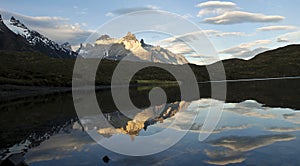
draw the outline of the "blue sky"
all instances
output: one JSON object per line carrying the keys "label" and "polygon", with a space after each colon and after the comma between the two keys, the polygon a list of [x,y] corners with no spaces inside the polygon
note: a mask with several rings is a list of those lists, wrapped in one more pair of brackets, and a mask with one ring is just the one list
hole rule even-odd
{"label": "blue sky", "polygon": [[[1,0],[0,12],[6,20],[12,15],[24,22],[29,27],[38,31],[52,39],[58,42],[68,41],[75,46],[82,42],[102,24],[120,15],[130,12],[148,9],[157,9],[175,13],[184,17],[199,26],[206,34],[218,53],[221,59],[232,58],[239,58],[248,59],[260,52],[270,49],[294,43],[299,43],[300,35],[300,23],[298,20],[300,1],[268,0],[218,1],[210,1],[192,0],[188,1],[170,0],[140,1],[142,0],[120,1],[113,0],[109,1],[101,1],[97,0],[89,1],[70,0],[52,1],[47,1],[29,0],[25,1],[9,0]],[[161,44],[161,40],[169,36],[162,36],[156,39],[147,37],[152,35],[145,35],[146,40],[152,44]],[[165,46],[175,52],[185,54],[184,50],[181,50],[174,45],[167,45]],[[206,62],[198,62],[196,58],[192,59],[193,55],[186,54],[190,61],[200,64]],[[143,36],[141,33],[138,37]]]}

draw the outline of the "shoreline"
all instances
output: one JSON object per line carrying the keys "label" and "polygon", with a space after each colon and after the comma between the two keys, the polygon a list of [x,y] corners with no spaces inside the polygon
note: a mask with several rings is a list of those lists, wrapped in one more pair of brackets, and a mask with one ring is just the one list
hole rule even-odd
{"label": "shoreline", "polygon": [[[40,86],[30,86],[22,85],[6,84],[2,84],[4,85],[0,85],[0,101],[7,101],[15,99],[31,97],[55,94],[68,93],[72,93],[72,87],[60,87]],[[112,88],[111,85],[99,85],[95,86],[95,91],[102,90],[108,90]],[[163,84],[131,84],[130,87],[139,87],[148,86],[161,85]],[[86,91],[93,90],[93,88],[91,87],[82,87],[75,90]],[[127,86],[125,85],[118,85],[120,86],[115,86],[115,88],[123,88]],[[168,85],[162,85],[164,86],[170,86],[169,83]]]}
{"label": "shoreline", "polygon": [[21,98],[31,97],[35,96],[52,94],[59,93],[63,93],[70,92],[72,91],[72,87],[56,87],[38,86],[27,86],[19,85],[7,84],[3,84],[5,85],[0,85],[0,101],[4,101],[16,99]]}
{"label": "shoreline", "polygon": [[[282,79],[255,79],[239,81],[237,80],[231,80],[227,81],[227,96],[226,100],[231,101],[238,99],[236,98],[252,99],[256,91],[264,92],[266,94],[259,98],[265,102],[269,100],[270,94],[276,93],[287,94],[287,96],[295,96],[295,92],[297,95],[298,80],[299,82],[300,78],[296,77],[286,77]],[[39,86],[29,86],[9,84],[2,84],[0,87],[0,102],[4,102],[12,100],[32,97],[50,95],[57,94],[72,93],[72,87],[61,87]],[[220,80],[215,82],[198,82],[199,87],[202,92],[203,97],[209,97],[209,90],[211,83],[222,83]],[[153,83],[152,84],[148,83],[149,84],[130,84],[130,87],[133,88],[145,87],[149,88],[157,86],[175,86],[175,84],[171,84]],[[95,91],[108,90],[112,88],[110,85],[99,85],[95,86]],[[82,87],[77,90],[84,91],[89,91],[94,90],[92,87]],[[242,95],[240,92],[243,87],[243,91],[253,92],[253,95]],[[114,86],[114,88],[123,88],[127,85],[117,85],[119,86]],[[300,108],[297,103],[294,109],[298,109]],[[290,84],[284,83],[289,80]],[[295,103],[291,103],[289,104],[295,105]],[[290,89],[291,86],[295,88]],[[284,85],[285,89],[281,86]],[[267,95],[269,97],[263,97]],[[272,82],[272,84],[269,83]],[[236,85],[242,85],[240,86]]]}

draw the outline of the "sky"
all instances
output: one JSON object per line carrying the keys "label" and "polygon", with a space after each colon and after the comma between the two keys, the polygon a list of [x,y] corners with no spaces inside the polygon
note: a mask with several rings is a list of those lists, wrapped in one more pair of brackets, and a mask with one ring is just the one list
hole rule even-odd
{"label": "sky", "polygon": [[[220,59],[236,58],[249,59],[261,52],[287,45],[299,43],[300,39],[300,22],[298,20],[300,1],[294,0],[287,1],[285,0],[272,0],[212,1],[192,0],[188,1],[172,0],[162,0],[143,1],[139,0],[123,1],[112,0],[108,1],[90,0],[86,1],[72,0],[51,1],[29,0],[25,1],[11,0],[1,0],[0,13],[4,19],[9,19],[12,15],[26,24],[28,27],[41,33],[53,40],[62,43],[67,41],[71,43],[74,48],[85,41],[93,33],[98,31],[100,26],[116,18],[128,13],[145,10],[160,10],[174,13],[186,19],[200,28],[201,33],[204,33],[217,53]],[[198,64],[206,64],[214,62],[209,57],[210,55],[201,54],[192,51],[177,40],[174,40],[174,36],[149,33],[136,34],[138,38],[144,38],[145,42],[155,45],[160,45],[176,53],[180,53],[186,56],[190,62]],[[192,31],[175,37],[187,39],[194,39],[199,32],[197,31]],[[174,28],[185,28],[184,25],[179,25]],[[139,24],[144,20],[140,20],[135,23]]]}

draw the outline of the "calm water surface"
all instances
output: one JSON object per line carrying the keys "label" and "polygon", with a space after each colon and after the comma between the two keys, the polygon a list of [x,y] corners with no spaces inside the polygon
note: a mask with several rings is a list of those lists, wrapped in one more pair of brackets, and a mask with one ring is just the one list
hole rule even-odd
{"label": "calm water surface", "polygon": [[[114,128],[104,127],[99,123],[94,123],[97,119],[93,116],[86,116],[79,121],[76,117],[71,94],[66,94],[10,101],[1,103],[1,154],[3,159],[12,154],[20,153],[24,155],[25,161],[28,165],[36,166],[65,165],[174,165],[224,165],[228,164],[237,165],[300,165],[300,159],[298,155],[300,151],[300,118],[298,81],[285,81],[257,83],[255,87],[253,83],[234,85],[230,85],[228,100],[225,104],[221,119],[212,134],[203,143],[198,140],[201,128],[208,111],[210,110],[212,101],[221,102],[216,99],[210,99],[208,94],[203,94],[200,99],[178,100],[178,93],[173,89],[167,89],[168,99],[168,103],[164,106],[158,105],[154,107],[148,108],[149,102],[147,98],[148,88],[137,88],[131,91],[132,100],[135,105],[143,110],[129,118],[117,110],[111,99],[110,91],[97,91],[97,97],[106,119]],[[140,137],[157,133],[167,128],[171,129],[173,134],[184,132],[189,123],[185,120],[196,114],[197,116],[186,136],[172,147],[162,152],[153,155],[138,157],[133,157],[112,152],[97,144],[86,132],[93,130],[104,140],[124,140],[124,146],[135,141]],[[102,158],[106,155],[111,159],[108,163],[103,163]],[[175,118],[179,118],[179,123],[169,128]],[[239,91],[237,87],[246,91]],[[233,89],[237,90],[235,94]]]}

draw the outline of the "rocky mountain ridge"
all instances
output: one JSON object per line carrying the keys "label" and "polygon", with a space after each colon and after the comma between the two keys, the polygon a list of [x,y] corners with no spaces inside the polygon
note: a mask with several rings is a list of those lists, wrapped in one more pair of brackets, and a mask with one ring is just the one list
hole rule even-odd
{"label": "rocky mountain ridge", "polygon": [[120,60],[124,58],[130,61],[136,61],[153,62],[171,64],[178,64],[180,65],[189,63],[183,55],[179,54],[172,53],[172,52],[159,46],[153,46],[145,43],[143,39],[139,41],[134,34],[128,32],[127,35],[119,39],[113,38],[106,34],[101,36],[96,40],[94,44],[87,44],[80,48],[79,55],[83,57],[103,57],[107,59],[116,60]]}
{"label": "rocky mountain ridge", "polygon": [[[2,44],[1,50],[9,50],[32,51],[37,51],[45,54],[51,57],[60,58],[75,58],[78,54],[70,49],[70,44],[66,43],[65,43],[61,45],[55,42],[36,31],[32,30],[31,30],[25,25],[14,17],[13,16],[8,20],[3,20],[0,14],[0,30],[1,28],[0,34],[0,43],[8,43],[6,44]],[[8,45],[14,45],[12,46],[6,46]],[[18,43],[17,45],[14,43]]]}

